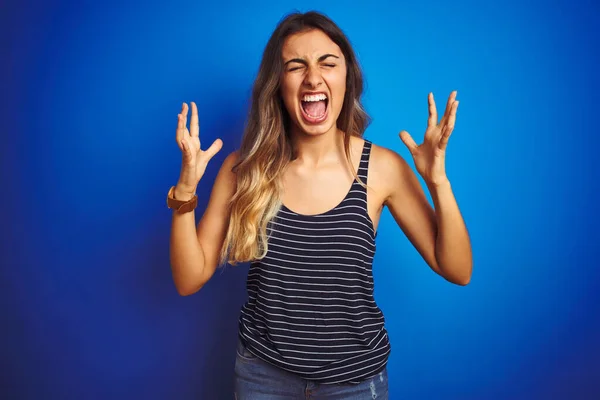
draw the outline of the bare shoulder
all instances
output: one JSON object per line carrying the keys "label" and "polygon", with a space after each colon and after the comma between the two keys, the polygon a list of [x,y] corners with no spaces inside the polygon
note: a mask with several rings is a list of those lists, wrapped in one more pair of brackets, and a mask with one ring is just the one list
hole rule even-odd
{"label": "bare shoulder", "polygon": [[235,150],[235,151],[230,152],[224,160],[222,164],[222,168],[227,170],[225,171],[229,172],[233,172],[233,169],[237,163],[240,157],[239,150]]}
{"label": "bare shoulder", "polygon": [[214,212],[214,208],[224,209],[229,200],[235,191],[236,187],[236,175],[234,171],[234,168],[239,158],[239,151],[233,151],[226,156],[222,163],[213,186],[211,196],[209,200],[208,209],[209,210]]}
{"label": "bare shoulder", "polygon": [[407,180],[411,172],[411,169],[407,161],[397,152],[389,148],[372,143],[369,167],[369,185],[379,192],[380,192],[386,203],[392,195],[395,189],[401,186],[402,182]]}
{"label": "bare shoulder", "polygon": [[236,182],[235,171],[235,167],[239,160],[239,150],[237,150],[229,153],[222,162],[221,166],[218,173],[217,178],[216,184],[221,186],[225,185],[229,187]]}

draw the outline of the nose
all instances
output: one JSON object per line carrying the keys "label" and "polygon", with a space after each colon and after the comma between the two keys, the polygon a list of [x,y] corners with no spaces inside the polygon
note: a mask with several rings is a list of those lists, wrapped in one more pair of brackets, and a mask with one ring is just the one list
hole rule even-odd
{"label": "nose", "polygon": [[304,81],[305,85],[315,88],[319,86],[322,82],[322,77],[318,68],[311,66],[307,67],[307,72]]}

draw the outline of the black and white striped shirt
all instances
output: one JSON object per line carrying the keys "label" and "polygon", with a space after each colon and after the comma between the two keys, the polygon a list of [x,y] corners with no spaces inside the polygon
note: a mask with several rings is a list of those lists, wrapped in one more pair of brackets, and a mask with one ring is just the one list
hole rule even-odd
{"label": "black and white striped shirt", "polygon": [[[372,265],[375,249],[375,233],[367,209],[367,191],[355,180],[348,194],[338,206],[322,214],[308,216],[295,213],[283,206],[274,220],[269,224],[268,253],[263,259],[251,263],[247,279],[248,300],[242,308],[239,323],[239,335],[249,351],[265,361],[306,379],[323,383],[357,383],[382,371],[386,365],[391,349],[384,323],[384,317],[373,296],[374,287]],[[365,141],[358,174],[366,184],[371,142]]]}

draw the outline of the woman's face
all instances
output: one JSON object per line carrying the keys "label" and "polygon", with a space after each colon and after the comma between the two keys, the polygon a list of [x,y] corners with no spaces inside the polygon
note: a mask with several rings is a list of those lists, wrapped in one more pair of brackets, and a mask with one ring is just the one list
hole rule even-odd
{"label": "woman's face", "polygon": [[336,122],[343,105],[346,88],[346,62],[341,50],[325,33],[319,30],[314,29],[289,36],[284,43],[282,53],[284,67],[280,85],[283,101],[292,121],[292,128],[310,135],[322,134],[336,129]]}

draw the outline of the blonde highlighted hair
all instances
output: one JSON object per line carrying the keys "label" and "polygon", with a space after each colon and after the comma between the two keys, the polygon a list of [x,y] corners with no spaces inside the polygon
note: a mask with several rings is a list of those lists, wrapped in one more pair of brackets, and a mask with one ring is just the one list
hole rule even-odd
{"label": "blonde highlighted hair", "polygon": [[[285,39],[292,34],[314,29],[322,30],[335,43],[339,46],[346,60],[347,71],[345,99],[337,122],[338,129],[343,132],[346,157],[350,166],[350,136],[362,137],[369,122],[369,117],[363,108],[360,99],[363,89],[362,73],[351,45],[344,33],[331,19],[320,13],[313,11],[305,13],[291,13],[280,21],[266,45],[258,73],[253,86],[250,109],[241,144],[238,159],[232,170],[236,173],[237,187],[229,205],[230,219],[220,258],[221,264],[234,264],[262,259],[268,251],[267,226],[281,208],[281,177],[285,169],[295,156],[289,136],[290,118],[280,95],[280,80],[283,72],[282,49]],[[352,168],[355,178],[360,180]]]}

